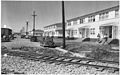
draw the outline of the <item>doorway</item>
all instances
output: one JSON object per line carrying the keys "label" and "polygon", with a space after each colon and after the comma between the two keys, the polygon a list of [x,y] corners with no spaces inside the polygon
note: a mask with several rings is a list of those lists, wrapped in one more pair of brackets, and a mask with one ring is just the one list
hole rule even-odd
{"label": "doorway", "polygon": [[112,26],[100,26],[100,34],[102,38],[105,37],[106,33],[108,37],[111,38],[112,38],[113,34],[112,33]]}

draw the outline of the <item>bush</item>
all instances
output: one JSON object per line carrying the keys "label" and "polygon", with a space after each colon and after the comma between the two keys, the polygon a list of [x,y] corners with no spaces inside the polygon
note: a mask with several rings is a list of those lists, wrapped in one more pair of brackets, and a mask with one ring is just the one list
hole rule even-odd
{"label": "bush", "polygon": [[109,41],[109,45],[113,44],[117,44],[115,45],[119,46],[119,39],[113,39],[110,43]]}
{"label": "bush", "polygon": [[110,55],[110,51],[109,53],[108,51],[103,49],[98,48],[94,50],[90,53],[85,55],[87,56],[85,57],[88,57],[96,59],[102,59],[108,57]]}
{"label": "bush", "polygon": [[50,37],[46,37],[44,40],[44,45],[47,46],[51,46],[49,47],[55,46],[55,44],[53,40],[54,39]]}
{"label": "bush", "polygon": [[81,41],[83,42],[90,41],[90,38],[86,38]]}
{"label": "bush", "polygon": [[38,36],[32,36],[30,39],[30,41],[34,42],[38,42],[37,37]]}

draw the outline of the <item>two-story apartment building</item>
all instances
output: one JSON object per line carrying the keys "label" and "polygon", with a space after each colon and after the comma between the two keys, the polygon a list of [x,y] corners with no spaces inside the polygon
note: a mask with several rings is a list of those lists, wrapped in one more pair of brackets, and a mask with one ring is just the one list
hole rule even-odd
{"label": "two-story apartment building", "polygon": [[51,36],[58,37],[62,37],[62,32],[63,34],[62,29],[62,23],[54,23],[56,24],[49,25],[44,27],[44,36]]}
{"label": "two-story apartment building", "polygon": [[67,20],[67,25],[66,29],[68,34],[69,34],[70,37],[83,38],[97,38],[98,32],[100,35],[102,39],[107,33],[107,36],[112,39],[120,38],[120,29],[119,20],[120,22],[119,17],[119,6],[114,6],[116,7],[113,7],[103,10],[92,13],[78,17]]}
{"label": "two-story apartment building", "polygon": [[[43,36],[44,31],[39,29],[36,29],[34,33],[35,36]],[[29,36],[33,36],[33,31],[29,31],[28,34]]]}

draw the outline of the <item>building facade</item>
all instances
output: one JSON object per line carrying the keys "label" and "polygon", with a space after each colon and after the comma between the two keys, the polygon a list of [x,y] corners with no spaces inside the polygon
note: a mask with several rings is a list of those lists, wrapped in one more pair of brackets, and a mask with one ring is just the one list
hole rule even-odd
{"label": "building facade", "polygon": [[[36,29],[34,33],[35,35],[36,36],[43,36],[44,31],[42,30],[37,29],[37,31]],[[33,31],[29,31],[28,34],[29,36],[33,36]]]}
{"label": "building facade", "polygon": [[119,17],[119,6],[117,6],[103,10],[92,13],[78,17],[67,20],[67,27],[66,25],[67,34],[70,36],[68,37],[84,38],[97,38],[97,36],[99,33],[102,39],[107,33],[107,36],[112,39],[120,39],[120,29],[119,20],[120,22]]}
{"label": "building facade", "polygon": [[63,34],[62,27],[62,23],[54,23],[56,24],[49,25],[44,27],[44,36],[49,36],[52,37],[50,36],[58,37],[62,37],[62,32]]}
{"label": "building facade", "polygon": [[25,28],[23,26],[21,30],[20,31],[21,36],[22,35],[26,35]]}

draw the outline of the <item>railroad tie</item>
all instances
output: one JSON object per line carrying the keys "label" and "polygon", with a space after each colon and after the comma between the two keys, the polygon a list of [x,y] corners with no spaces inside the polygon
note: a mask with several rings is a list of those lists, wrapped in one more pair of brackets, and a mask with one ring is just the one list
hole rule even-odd
{"label": "railroad tie", "polygon": [[81,60],[77,60],[79,61],[75,61],[78,62],[83,61]]}
{"label": "railroad tie", "polygon": [[94,67],[98,70],[95,71],[100,71],[105,70],[101,67],[96,67],[98,66]]}
{"label": "railroad tie", "polygon": [[100,68],[96,66],[94,68],[98,69]]}
{"label": "railroad tie", "polygon": [[72,65],[70,63],[66,63],[66,64],[63,65],[65,66]]}
{"label": "railroad tie", "polygon": [[34,60],[34,58],[27,58],[30,60]]}
{"label": "railroad tie", "polygon": [[101,72],[102,72],[107,68],[103,68],[102,70],[101,68]]}
{"label": "railroad tie", "polygon": [[48,60],[54,60],[59,58],[57,57],[53,57]]}
{"label": "railroad tie", "polygon": [[119,69],[114,69],[110,72],[115,73],[117,70],[119,73]]}
{"label": "railroad tie", "polygon": [[43,57],[44,60],[48,59],[50,57]]}
{"label": "railroad tie", "polygon": [[59,58],[55,59],[58,61],[62,61],[66,58]]}
{"label": "railroad tie", "polygon": [[72,61],[74,59],[71,59],[67,61]]}
{"label": "railroad tie", "polygon": [[50,64],[51,64],[55,63],[52,61],[47,62]]}
{"label": "railroad tie", "polygon": [[92,62],[94,61],[89,61],[85,63],[88,64],[91,62]]}
{"label": "railroad tie", "polygon": [[39,56],[35,58],[40,59],[44,57],[42,56]]}
{"label": "railroad tie", "polygon": [[55,62],[56,65],[60,65],[62,63],[58,62]]}
{"label": "railroad tie", "polygon": [[33,60],[38,61],[41,59],[36,58]]}
{"label": "railroad tie", "polygon": [[66,59],[64,58],[63,58],[59,61],[64,61]]}
{"label": "railroad tie", "polygon": [[78,68],[82,66],[83,65],[79,65],[77,66]]}
{"label": "railroad tie", "polygon": [[41,62],[47,62],[45,60],[41,60]]}
{"label": "railroad tie", "polygon": [[42,59],[47,60],[48,60],[53,57],[47,56]]}

